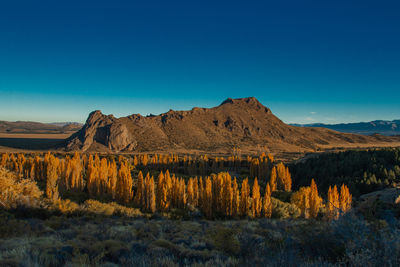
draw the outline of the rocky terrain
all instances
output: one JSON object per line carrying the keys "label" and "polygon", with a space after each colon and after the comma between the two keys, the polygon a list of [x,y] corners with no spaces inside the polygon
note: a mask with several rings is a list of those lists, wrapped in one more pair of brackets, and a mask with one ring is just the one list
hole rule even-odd
{"label": "rocky terrain", "polygon": [[248,149],[265,146],[272,151],[310,151],[329,146],[350,146],[372,144],[387,144],[400,139],[378,135],[372,136],[367,136],[352,134],[345,134],[322,128],[308,128],[291,126],[284,123],[254,97],[234,99],[229,98],[216,107],[210,108],[200,108],[196,107],[188,111],[175,111],[171,110],[157,116],[151,115],[146,117],[139,114],[135,114],[125,117],[117,118],[112,115],[104,115],[98,110],[91,113],[82,129],[66,140],[65,150],[98,151],[111,151],[115,152],[126,151],[144,151],[189,149],[207,151],[229,151],[235,146]]}

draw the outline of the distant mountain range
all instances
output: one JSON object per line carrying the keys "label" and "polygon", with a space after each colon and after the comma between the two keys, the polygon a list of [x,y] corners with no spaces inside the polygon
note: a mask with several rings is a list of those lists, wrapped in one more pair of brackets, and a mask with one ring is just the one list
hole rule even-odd
{"label": "distant mountain range", "polygon": [[74,122],[68,122],[44,123],[28,121],[18,121],[14,122],[6,121],[0,121],[0,133],[20,133],[39,134],[43,133],[44,134],[67,133],[77,132],[82,126],[82,124]]}
{"label": "distant mountain range", "polygon": [[400,135],[400,120],[387,121],[383,120],[375,120],[377,121],[366,122],[352,123],[330,124],[317,123],[309,124],[289,124],[293,126],[304,127],[313,127],[326,128],[337,131],[347,133],[353,133],[367,135],[376,134],[380,134],[389,136],[394,135]]}

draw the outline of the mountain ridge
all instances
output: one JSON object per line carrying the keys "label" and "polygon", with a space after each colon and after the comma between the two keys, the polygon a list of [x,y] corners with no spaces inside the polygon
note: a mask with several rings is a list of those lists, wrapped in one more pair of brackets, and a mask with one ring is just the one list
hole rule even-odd
{"label": "mountain ridge", "polygon": [[112,115],[105,115],[99,109],[90,113],[86,122],[81,129],[65,141],[65,150],[98,151],[107,151],[120,152],[189,149],[208,151],[228,150],[236,146],[250,148],[254,148],[261,145],[266,146],[273,151],[281,150],[300,151],[311,151],[327,145],[338,144],[364,144],[382,142],[391,142],[392,138],[381,136],[367,136],[339,133],[331,130],[320,128],[308,128],[291,126],[284,123],[254,97],[248,97],[235,99],[229,98],[216,107],[206,108],[195,107],[190,110],[177,111],[171,110],[159,115],[143,116],[139,114],[134,114],[124,117],[117,118]]}

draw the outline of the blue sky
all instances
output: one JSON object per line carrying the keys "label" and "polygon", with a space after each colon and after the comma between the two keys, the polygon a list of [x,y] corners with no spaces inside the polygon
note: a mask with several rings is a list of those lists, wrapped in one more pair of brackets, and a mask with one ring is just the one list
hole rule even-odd
{"label": "blue sky", "polygon": [[5,0],[0,2],[0,120],[71,121],[84,122],[90,110],[101,109],[104,113],[122,116],[134,113],[157,114],[173,109],[189,109],[194,106],[213,107],[227,98],[255,96],[285,122],[309,123],[314,122],[336,123],[400,118],[400,1],[341,1],[284,1],[117,1],[33,1]]}

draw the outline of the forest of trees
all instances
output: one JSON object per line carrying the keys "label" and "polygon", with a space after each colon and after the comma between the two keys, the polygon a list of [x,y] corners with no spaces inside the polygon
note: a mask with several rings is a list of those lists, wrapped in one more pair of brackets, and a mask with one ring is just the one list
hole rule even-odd
{"label": "forest of trees", "polygon": [[348,185],[352,194],[356,196],[367,193],[400,183],[400,148],[389,148],[385,149],[373,149],[365,151],[349,151],[333,153],[324,153],[315,157],[311,157],[298,163],[292,164],[289,166],[294,182],[295,188],[309,184],[309,177],[314,178],[319,187],[322,191],[327,193],[330,186],[333,185],[340,187],[343,183]]}
{"label": "forest of trees", "polygon": [[[316,182],[311,180],[310,185],[301,186],[297,192],[292,192],[292,176],[288,167],[281,162],[276,164],[273,157],[264,153],[257,157],[248,157],[244,159],[237,155],[226,158],[221,157],[209,158],[204,154],[194,159],[189,156],[180,157],[176,155],[148,155],[120,156],[106,155],[101,157],[97,154],[54,155],[49,152],[43,155],[35,154],[9,154],[5,153],[1,155],[0,165],[25,177],[37,181],[42,187],[48,199],[55,201],[66,196],[70,196],[74,193],[86,195],[86,199],[96,199],[104,201],[116,201],[124,205],[138,208],[144,213],[168,212],[172,209],[191,210],[198,210],[207,218],[249,218],[272,217],[272,195],[275,191],[280,192],[287,192],[290,196],[290,202],[300,209],[303,218],[315,218],[323,211],[326,218],[336,219],[351,208],[352,197],[347,186],[342,184],[339,191],[336,185],[329,189],[326,202],[320,196]],[[232,173],[242,172],[246,167],[250,178],[246,177],[231,177]],[[204,176],[195,176],[179,175],[179,173],[200,173]]]}

